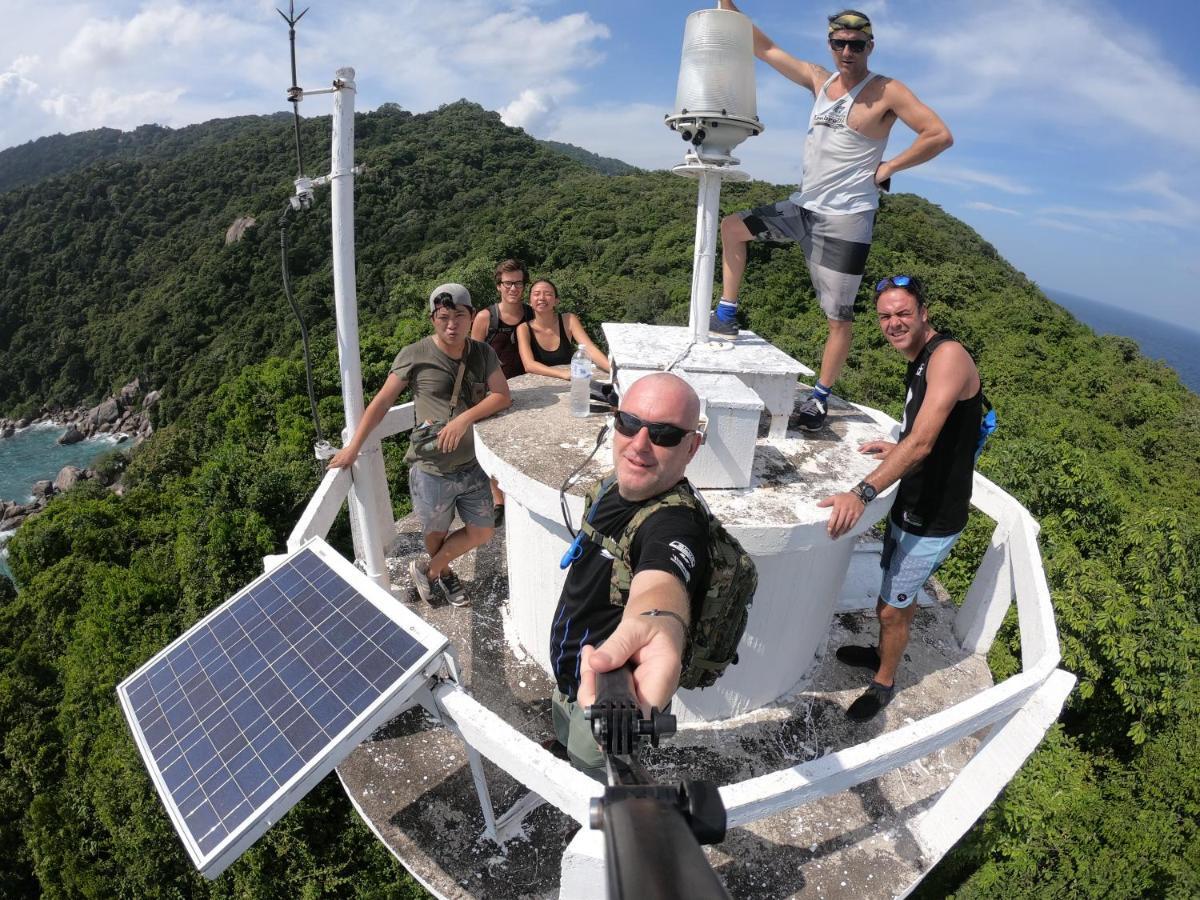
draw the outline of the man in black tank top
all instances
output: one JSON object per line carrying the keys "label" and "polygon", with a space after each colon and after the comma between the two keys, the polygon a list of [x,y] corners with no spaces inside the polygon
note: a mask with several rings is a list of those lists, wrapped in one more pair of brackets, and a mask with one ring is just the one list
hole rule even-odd
{"label": "man in black tank top", "polygon": [[838,660],[877,672],[868,690],[851,705],[846,715],[861,722],[871,718],[892,700],[896,670],[905,650],[920,588],[949,553],[967,523],[975,458],[980,436],[983,396],[978,370],[966,349],[949,335],[936,332],[929,323],[922,285],[916,277],[892,276],[876,285],[876,304],[879,323],[887,340],[910,361],[906,376],[907,394],[898,442],[871,441],[858,448],[880,459],[878,467],[851,490],[826,498],[818,505],[832,509],[827,532],[836,539],[851,529],[876,495],[898,480],[881,562],[883,577],[877,605],[880,628],[879,647],[845,646],[837,650]]}

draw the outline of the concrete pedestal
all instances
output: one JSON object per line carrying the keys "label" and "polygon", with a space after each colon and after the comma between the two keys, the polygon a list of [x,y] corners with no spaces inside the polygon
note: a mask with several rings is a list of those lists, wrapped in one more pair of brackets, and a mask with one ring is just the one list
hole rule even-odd
{"label": "concrete pedestal", "polygon": [[758,396],[771,416],[770,437],[784,437],[793,405],[792,400],[797,378],[801,375],[810,376],[815,373],[751,331],[742,331],[735,340],[712,339],[704,343],[693,343],[691,331],[683,327],[617,323],[606,323],[602,326],[608,344],[616,378],[620,382],[636,372],[644,374],[670,366],[675,373],[734,375]]}
{"label": "concrete pedestal", "polygon": [[[750,712],[794,690],[813,667],[833,616],[857,536],[885,515],[892,498],[890,491],[873,502],[853,533],[832,542],[826,533],[827,512],[816,504],[827,495],[852,486],[875,467],[874,460],[857,452],[860,442],[886,437],[890,426],[879,414],[834,400],[826,428],[813,435],[789,431],[783,439],[757,439],[750,488],[701,491],[713,511],[756,561],[760,582],[736,666],[732,666],[715,686],[703,691],[680,691],[674,708],[681,721],[714,721]],[[507,493],[506,536],[510,594],[507,615],[508,638],[549,672],[549,634],[565,573],[558,564],[570,541],[559,507],[559,487],[572,469],[581,464],[594,446],[603,416],[575,419],[568,415],[568,385],[559,380],[529,375],[510,381],[514,403],[508,411],[475,426],[478,460]],[[573,526],[579,522],[584,490],[612,467],[611,443],[607,439],[566,496]]]}

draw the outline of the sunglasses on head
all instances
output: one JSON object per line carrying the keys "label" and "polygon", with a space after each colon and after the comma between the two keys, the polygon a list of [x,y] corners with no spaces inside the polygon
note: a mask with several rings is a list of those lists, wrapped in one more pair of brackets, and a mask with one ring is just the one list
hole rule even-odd
{"label": "sunglasses on head", "polygon": [[830,38],[829,43],[833,50],[839,52],[848,46],[853,53],[863,53],[869,41],[862,39],[854,39],[848,40],[842,39]]}
{"label": "sunglasses on head", "polygon": [[875,287],[875,293],[878,294],[893,287],[900,288],[906,288],[913,284],[913,277],[905,275],[897,275],[885,278],[878,282]]}
{"label": "sunglasses on head", "polygon": [[613,414],[613,424],[616,431],[627,438],[634,438],[643,428],[647,429],[651,443],[660,447],[674,447],[680,444],[684,437],[690,434],[703,432],[697,429],[685,429],[670,423],[648,422],[629,412],[618,411]]}

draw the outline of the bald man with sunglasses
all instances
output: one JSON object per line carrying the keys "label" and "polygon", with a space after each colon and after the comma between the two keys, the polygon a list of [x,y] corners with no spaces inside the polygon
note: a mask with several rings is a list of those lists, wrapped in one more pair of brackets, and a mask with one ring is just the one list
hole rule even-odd
{"label": "bald man with sunglasses", "polygon": [[[609,593],[614,559],[585,534],[577,544],[553,621],[549,652],[557,686],[553,699],[553,716],[558,745],[576,767],[603,781],[605,760],[582,713],[595,700],[595,674],[633,663],[636,693],[644,708],[665,708],[678,686],[694,606],[704,595],[709,575],[707,514],[685,506],[670,506],[651,513],[639,527],[627,554],[632,578],[624,606],[614,605]],[[687,383],[673,374],[657,373],[641,377],[625,393],[613,421],[613,460],[615,480],[589,510],[589,526],[605,537],[618,540],[637,512],[684,481],[685,469],[701,445],[699,397]]]}
{"label": "bald man with sunglasses", "polygon": [[[710,331],[736,337],[738,299],[750,241],[797,242],[803,249],[816,295],[829,324],[817,382],[811,396],[797,409],[799,427],[812,432],[823,428],[832,386],[840,375],[851,346],[855,300],[869,253],[880,189],[888,190],[892,174],[930,160],[954,142],[946,124],[903,83],[868,71],[868,60],[874,48],[873,28],[868,16],[853,9],[829,16],[828,35],[835,70],[794,57],[754,26],[754,54],[786,77],[810,91],[815,98],[804,148],[802,181],[797,191],[784,201],[728,215],[721,223],[723,278],[721,298],[710,320]],[[890,131],[898,119],[917,134],[911,146],[887,160],[883,159]],[[732,0],[721,0],[721,8],[741,12]]]}

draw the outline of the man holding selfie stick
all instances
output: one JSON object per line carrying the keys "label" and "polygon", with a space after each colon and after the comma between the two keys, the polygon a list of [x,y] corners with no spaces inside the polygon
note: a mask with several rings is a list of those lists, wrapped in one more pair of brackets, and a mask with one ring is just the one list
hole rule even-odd
{"label": "man holding selfie stick", "polygon": [[[449,566],[450,562],[490,540],[494,532],[492,496],[488,477],[475,459],[473,424],[510,406],[511,396],[496,353],[488,344],[469,338],[474,311],[469,291],[460,284],[448,283],[436,287],[428,300],[434,334],[402,349],[395,359],[387,379],[366,410],[351,440],[327,463],[331,469],[350,465],[406,386],[412,386],[417,426],[412,430],[406,462],[410,463],[409,484],[414,510],[422,526],[428,562],[412,561],[409,568],[413,584],[423,601],[438,598],[458,607],[470,603],[464,588]],[[451,534],[449,530],[456,512],[464,526]]]}
{"label": "man holding selfie stick", "polygon": [[[829,16],[828,37],[835,71],[790,55],[754,26],[754,54],[786,77],[812,92],[815,97],[804,148],[802,181],[797,191],[784,201],[728,215],[721,222],[723,283],[721,298],[710,320],[710,332],[736,337],[739,293],[750,241],[797,242],[803,250],[817,298],[828,322],[828,333],[823,352],[819,378],[810,397],[798,407],[798,425],[807,431],[817,431],[824,425],[831,388],[841,372],[851,347],[854,305],[870,248],[880,189],[888,190],[892,174],[930,160],[954,142],[947,126],[901,82],[868,71],[868,59],[874,49],[873,26],[867,16],[853,9]],[[883,159],[890,131],[898,119],[917,134],[913,144],[889,160]],[[732,0],[721,0],[721,9],[740,11]]]}
{"label": "man holding selfie stick", "polygon": [[586,518],[593,536],[581,531],[568,556],[570,567],[555,614],[550,637],[551,664],[557,684],[551,708],[558,744],[553,749],[594,778],[604,781],[604,757],[582,712],[596,699],[596,675],[631,663],[637,697],[643,708],[665,708],[678,687],[695,605],[706,590],[710,571],[707,511],[695,505],[662,505],[638,524],[625,560],[632,576],[623,606],[614,604],[611,593],[614,559],[600,541],[618,541],[640,510],[654,504],[685,482],[684,471],[702,443],[699,397],[689,385],[674,374],[658,373],[641,377],[624,394],[613,422],[614,480],[590,507]]}

